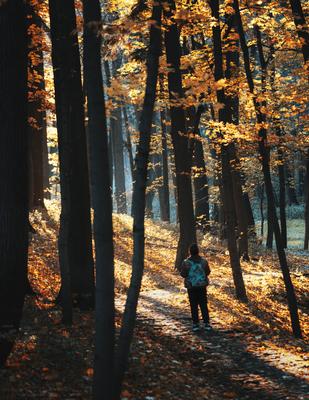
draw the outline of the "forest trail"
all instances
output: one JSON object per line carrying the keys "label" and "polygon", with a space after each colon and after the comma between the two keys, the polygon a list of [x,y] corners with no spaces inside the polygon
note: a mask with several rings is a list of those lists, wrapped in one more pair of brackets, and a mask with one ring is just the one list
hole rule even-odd
{"label": "forest trail", "polygon": [[[183,286],[183,279],[174,271],[173,262],[177,239],[177,232],[175,227],[146,220],[146,241],[145,272],[139,303],[135,335],[131,348],[131,357],[122,395],[123,400],[189,400],[196,399],[281,400],[285,399],[304,400],[309,390],[308,379],[308,344],[308,322],[306,310],[308,278],[299,271],[308,259],[292,255],[288,258],[293,268],[293,278],[300,306],[300,316],[305,335],[304,340],[295,340],[291,334],[280,274],[273,254],[262,254],[250,262],[243,264],[245,280],[250,301],[247,305],[239,302],[235,298],[228,258],[224,249],[212,242],[210,238],[200,238],[201,247],[207,250],[207,256],[212,270],[209,291],[209,305],[211,321],[213,328],[211,332],[195,334],[191,333],[191,323],[186,291]],[[59,274],[56,249],[58,208],[50,206],[47,212],[32,214],[32,222],[38,233],[32,237],[29,259],[30,281],[38,296],[26,298],[21,331],[6,369],[0,372],[0,400],[56,399],[63,400],[91,400],[93,366],[93,335],[94,329],[93,312],[74,311],[74,324],[71,328],[61,325],[61,311],[53,302],[59,290]],[[118,333],[131,269],[132,241],[130,217],[116,215],[114,219],[115,240],[116,288],[116,324]]]}
{"label": "forest trail", "polygon": [[[254,400],[305,399],[309,391],[308,376],[308,357],[294,354],[290,352],[283,353],[281,348],[271,348],[267,346],[267,337],[258,334],[258,330],[249,332],[235,329],[226,329],[223,322],[218,319],[214,309],[211,319],[212,329],[209,333],[202,330],[198,334],[191,333],[191,321],[188,309],[173,306],[175,294],[175,288],[171,286],[170,290],[163,289],[153,290],[141,295],[138,312],[137,336],[146,337],[148,345],[143,349],[144,341],[134,343],[144,355],[139,360],[133,357],[131,361],[132,367],[129,371],[128,378],[135,386],[138,382],[141,389],[141,397],[131,397],[137,399],[217,399],[250,399]],[[148,397],[142,395],[143,388],[149,388]],[[120,301],[117,306],[121,308]]]}

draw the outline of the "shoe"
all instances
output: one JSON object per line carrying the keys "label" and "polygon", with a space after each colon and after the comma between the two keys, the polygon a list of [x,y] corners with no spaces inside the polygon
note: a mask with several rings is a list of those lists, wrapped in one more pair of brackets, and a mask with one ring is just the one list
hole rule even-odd
{"label": "shoe", "polygon": [[207,332],[208,331],[212,330],[212,328],[210,324],[208,323],[204,323],[204,328]]}
{"label": "shoe", "polygon": [[197,324],[193,324],[192,331],[194,332],[198,332],[200,330],[200,326],[198,322]]}

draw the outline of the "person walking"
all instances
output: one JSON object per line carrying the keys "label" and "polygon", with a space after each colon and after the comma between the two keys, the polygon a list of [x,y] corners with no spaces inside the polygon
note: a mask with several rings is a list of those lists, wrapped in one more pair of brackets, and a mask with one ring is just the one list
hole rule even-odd
{"label": "person walking", "polygon": [[196,332],[200,330],[199,317],[199,307],[201,312],[205,329],[210,331],[211,327],[209,321],[209,316],[207,300],[207,292],[206,288],[209,283],[208,277],[210,273],[210,269],[207,260],[199,255],[199,247],[195,243],[190,246],[189,253],[190,251],[190,257],[183,261],[180,272],[181,276],[184,278],[185,287],[187,288],[193,324],[192,331]]}

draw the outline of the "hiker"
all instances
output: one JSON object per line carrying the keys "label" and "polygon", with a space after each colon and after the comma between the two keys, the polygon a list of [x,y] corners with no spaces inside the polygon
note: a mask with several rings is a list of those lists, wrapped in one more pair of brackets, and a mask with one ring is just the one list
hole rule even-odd
{"label": "hiker", "polygon": [[207,293],[206,288],[209,283],[208,276],[210,273],[210,269],[207,260],[199,255],[199,247],[195,243],[190,246],[190,257],[183,261],[180,272],[181,276],[185,278],[184,282],[187,289],[190,305],[193,325],[192,329],[194,333],[200,330],[198,310],[198,307],[200,307],[204,323],[204,327],[207,331],[211,329],[209,322],[209,315],[207,303]]}

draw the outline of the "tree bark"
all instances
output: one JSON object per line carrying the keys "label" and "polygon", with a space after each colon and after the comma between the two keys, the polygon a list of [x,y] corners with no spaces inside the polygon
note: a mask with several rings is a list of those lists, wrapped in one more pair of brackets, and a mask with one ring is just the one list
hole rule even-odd
{"label": "tree bark", "polygon": [[[112,111],[112,115],[110,119],[111,129],[111,135],[113,151],[114,171],[115,198],[116,200],[117,212],[123,214],[127,214],[126,188],[125,179],[124,151],[124,142],[122,130],[122,118],[121,107],[119,106]],[[117,71],[121,64],[121,59],[119,58],[112,63],[113,76],[116,76]]]}
{"label": "tree bark", "polygon": [[36,6],[32,4],[28,7],[29,11],[28,22],[29,26],[34,25],[35,29],[31,29],[32,34],[29,39],[30,43],[29,48],[29,79],[28,88],[29,92],[28,97],[29,132],[30,148],[31,176],[30,195],[29,204],[30,208],[44,207],[44,188],[46,184],[44,180],[45,177],[44,154],[47,138],[46,133],[46,113],[44,109],[45,93],[44,68],[42,41],[43,40],[42,21],[37,14]]}
{"label": "tree bark", "polygon": [[306,171],[305,188],[305,229],[304,248],[306,250],[308,250],[309,244],[309,153],[308,151]]}
{"label": "tree bark", "polygon": [[295,189],[294,170],[294,166],[292,162],[291,161],[292,165],[290,168],[290,166],[286,164],[284,170],[285,168],[285,174],[287,178],[286,180],[287,192],[289,203],[289,205],[298,205],[299,203],[297,198],[296,187]]}
{"label": "tree bark", "polygon": [[[267,130],[262,126],[259,131],[259,151],[261,159],[266,192],[267,199],[270,215],[273,222],[273,226],[276,243],[277,251],[286,291],[288,304],[293,332],[295,337],[301,337],[302,335],[299,319],[297,302],[293,284],[290,276],[289,267],[287,263],[286,255],[282,244],[281,235],[276,211],[274,193],[271,178],[269,159],[269,149],[267,145]],[[254,82],[250,66],[249,52],[242,23],[238,0],[233,0],[233,5],[237,21],[237,26],[244,59],[245,72],[250,92],[253,94],[253,99],[258,124],[265,124],[265,116],[261,110],[261,106],[255,95],[255,91]]]}
{"label": "tree bark", "polygon": [[[222,198],[227,231],[228,247],[232,272],[237,298],[245,302],[247,301],[247,296],[240,263],[237,246],[235,230],[236,226],[236,222],[234,204],[234,197],[229,149],[230,145],[221,144],[222,187]],[[216,21],[216,25],[212,29],[213,34],[214,58],[214,72],[215,80],[218,81],[224,78],[223,67],[223,60],[220,23],[219,18],[219,0],[212,0],[210,3],[212,14]],[[226,95],[223,88],[222,89],[217,90],[217,102],[225,106],[219,110],[219,121],[224,123],[228,122]],[[219,138],[223,138],[221,134]]]}
{"label": "tree bark", "polygon": [[278,152],[278,159],[279,163],[278,167],[279,183],[279,197],[280,219],[280,227],[282,240],[282,244],[284,248],[287,248],[287,233],[286,212],[286,204],[285,181],[285,177],[283,159],[283,153],[281,149],[279,147]]}
{"label": "tree bark", "polygon": [[89,120],[88,133],[92,203],[94,211],[94,220],[93,225],[94,231],[96,262],[96,280],[95,297],[96,301],[95,320],[95,349],[93,395],[95,400],[110,400],[113,396],[114,368],[115,322],[114,291],[114,262],[111,189],[110,180],[108,150],[108,140],[103,83],[101,64],[101,37],[98,31],[101,21],[100,0],[83,0],[84,30],[84,79],[87,99]]}
{"label": "tree bark", "polygon": [[123,106],[122,109],[126,130],[126,146],[129,158],[130,169],[131,173],[132,181],[134,180],[134,161],[132,145],[131,136],[129,119],[128,116],[126,106]]}
{"label": "tree bark", "polygon": [[175,1],[169,0],[164,8],[164,13],[165,17],[169,22],[166,27],[165,34],[165,43],[167,62],[170,66],[168,74],[168,81],[169,95],[171,103],[170,109],[171,123],[171,133],[174,151],[176,175],[177,198],[180,233],[175,264],[175,268],[180,268],[182,262],[188,253],[189,246],[196,241],[195,220],[194,216],[192,192],[191,179],[191,166],[189,150],[189,140],[186,129],[186,119],[184,110],[182,106],[175,104],[183,98],[182,80],[180,66],[180,61],[181,51],[178,27],[173,17],[175,10]]}
{"label": "tree bark", "polygon": [[27,35],[25,3],[21,0],[10,0],[0,4],[0,91],[1,95],[0,102],[0,178],[1,184],[0,207],[0,368],[4,365],[14,343],[14,336],[18,329],[22,314],[27,278],[28,232],[28,131],[27,122]]}
{"label": "tree bark", "polygon": [[160,209],[161,217],[162,221],[170,222],[170,210],[169,187],[169,171],[168,158],[167,135],[165,121],[166,117],[165,115],[165,111],[161,111],[160,116],[161,121],[162,137],[161,144],[162,142],[162,172],[163,182],[162,186],[159,191],[160,201]]}
{"label": "tree bark", "polygon": [[[70,303],[70,297],[68,279],[73,294],[77,299],[77,304],[84,309],[93,306],[94,282],[90,212],[90,203],[87,156],[86,137],[84,123],[83,92],[82,94],[78,40],[76,32],[76,21],[74,1],[49,0],[52,47],[52,59],[53,63],[59,148],[60,168],[61,203],[61,215],[59,239],[59,252],[62,277],[68,287],[62,287],[60,299],[66,304]],[[71,318],[71,312],[68,306],[68,323]]]}
{"label": "tree bark", "polygon": [[203,110],[203,106],[200,105],[197,110],[195,115],[194,128],[194,147],[193,164],[196,169],[193,179],[194,188],[195,206],[195,218],[198,224],[200,224],[204,232],[209,230],[209,221],[210,217],[209,210],[209,201],[208,180],[205,162],[203,145],[201,137],[199,128],[200,120]]}
{"label": "tree bark", "polygon": [[[233,194],[237,224],[238,248],[239,256],[247,261],[249,260],[248,243],[248,222],[243,193],[241,174],[240,172],[241,168],[237,153],[236,144],[233,142],[228,145],[228,153],[230,164],[231,173],[233,189]],[[229,33],[226,38],[226,59],[225,78],[229,81],[238,77],[239,73],[239,41],[235,39],[235,32],[236,28],[234,15],[228,15],[227,18]],[[225,94],[226,110],[227,122],[237,125],[239,124],[239,90],[237,85],[229,86],[228,94]]]}
{"label": "tree bark", "polygon": [[152,23],[150,29],[150,41],[147,58],[147,69],[146,88],[143,107],[139,127],[140,137],[135,161],[136,169],[135,175],[136,179],[134,187],[133,198],[133,259],[132,274],[122,321],[122,325],[119,340],[116,357],[115,393],[113,397],[117,400],[120,399],[121,387],[128,361],[128,357],[134,329],[136,317],[136,312],[143,273],[144,268],[145,234],[145,228],[144,224],[145,214],[145,194],[151,134],[157,83],[158,78],[159,60],[161,52],[161,25],[162,9],[161,2],[154,3],[151,19]]}
{"label": "tree bark", "polygon": [[307,62],[309,58],[309,35],[308,28],[304,14],[302,9],[301,0],[290,0],[290,3],[294,19],[294,21],[300,41],[301,41],[302,50],[305,63],[307,63]]}

